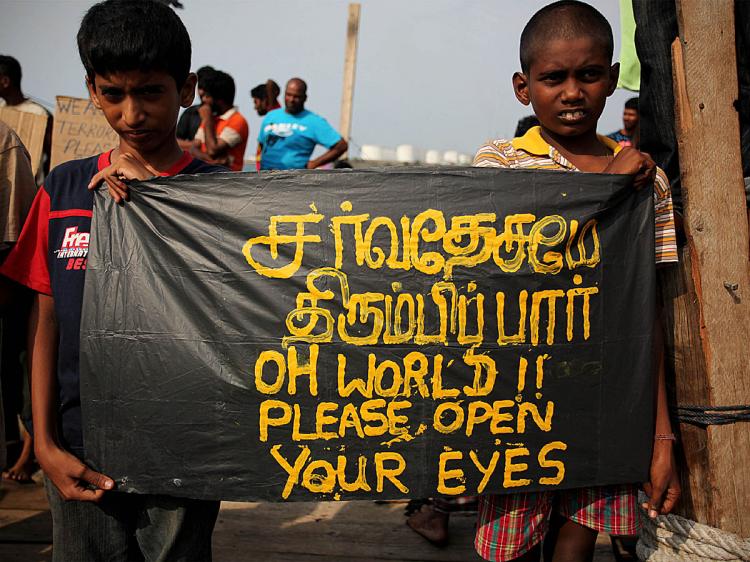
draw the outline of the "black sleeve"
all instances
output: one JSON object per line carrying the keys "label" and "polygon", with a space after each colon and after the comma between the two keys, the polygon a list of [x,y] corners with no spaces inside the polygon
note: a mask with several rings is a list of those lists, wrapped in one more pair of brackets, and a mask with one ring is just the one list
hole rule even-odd
{"label": "black sleeve", "polygon": [[200,125],[200,119],[197,112],[198,106],[192,106],[184,111],[177,123],[176,130],[176,137],[181,140],[193,140]]}

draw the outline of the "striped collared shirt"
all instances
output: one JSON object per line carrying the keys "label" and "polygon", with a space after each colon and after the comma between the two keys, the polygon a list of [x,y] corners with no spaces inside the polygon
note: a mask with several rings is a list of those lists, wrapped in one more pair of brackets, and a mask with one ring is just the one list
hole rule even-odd
{"label": "striped collared shirt", "polygon": [[[473,165],[479,167],[522,168],[570,171],[580,171],[556,149],[545,141],[541,135],[541,130],[539,126],[531,128],[524,136],[511,140],[499,139],[482,146],[475,155]],[[656,264],[677,263],[678,259],[672,199],[667,176],[658,168],[654,185],[655,233]],[[599,140],[616,154],[622,149],[614,140],[599,135]]]}

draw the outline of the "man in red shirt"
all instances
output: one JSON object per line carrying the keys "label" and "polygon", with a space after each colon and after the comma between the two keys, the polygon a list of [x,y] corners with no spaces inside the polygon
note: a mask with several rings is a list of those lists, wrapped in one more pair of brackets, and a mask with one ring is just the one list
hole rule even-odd
{"label": "man in red shirt", "polygon": [[249,128],[245,119],[233,105],[235,93],[235,83],[231,76],[221,71],[217,71],[207,76],[203,84],[202,104],[198,111],[201,118],[201,124],[195,136],[192,154],[196,157],[207,162],[225,165],[232,171],[242,171],[245,151],[249,134]]}

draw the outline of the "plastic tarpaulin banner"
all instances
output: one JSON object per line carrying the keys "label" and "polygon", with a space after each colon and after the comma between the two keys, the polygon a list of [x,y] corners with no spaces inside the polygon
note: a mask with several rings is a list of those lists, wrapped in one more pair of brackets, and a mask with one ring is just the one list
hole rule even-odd
{"label": "plastic tarpaulin banner", "polygon": [[500,493],[643,481],[647,478],[653,431],[652,337],[655,280],[653,194],[634,190],[626,176],[516,170],[395,168],[383,170],[314,171],[183,176],[134,184],[131,202],[118,207],[102,189],[96,196],[81,334],[81,385],[87,462],[117,480],[120,490],[194,497],[244,500],[379,499]]}

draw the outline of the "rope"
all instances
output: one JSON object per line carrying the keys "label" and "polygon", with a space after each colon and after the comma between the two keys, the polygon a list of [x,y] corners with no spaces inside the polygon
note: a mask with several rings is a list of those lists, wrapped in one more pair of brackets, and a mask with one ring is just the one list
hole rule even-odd
{"label": "rope", "polygon": [[704,427],[711,425],[722,425],[729,424],[741,421],[750,421],[750,406],[746,405],[726,406],[713,406],[683,405],[676,408],[678,421]]}
{"label": "rope", "polygon": [[[743,539],[736,535],[673,514],[661,515],[653,519],[649,518],[646,510],[641,507],[642,525],[636,550],[639,559],[648,562],[707,562],[711,561],[732,562],[750,562],[750,539]],[[639,506],[648,501],[644,493],[640,491],[638,500]]]}

